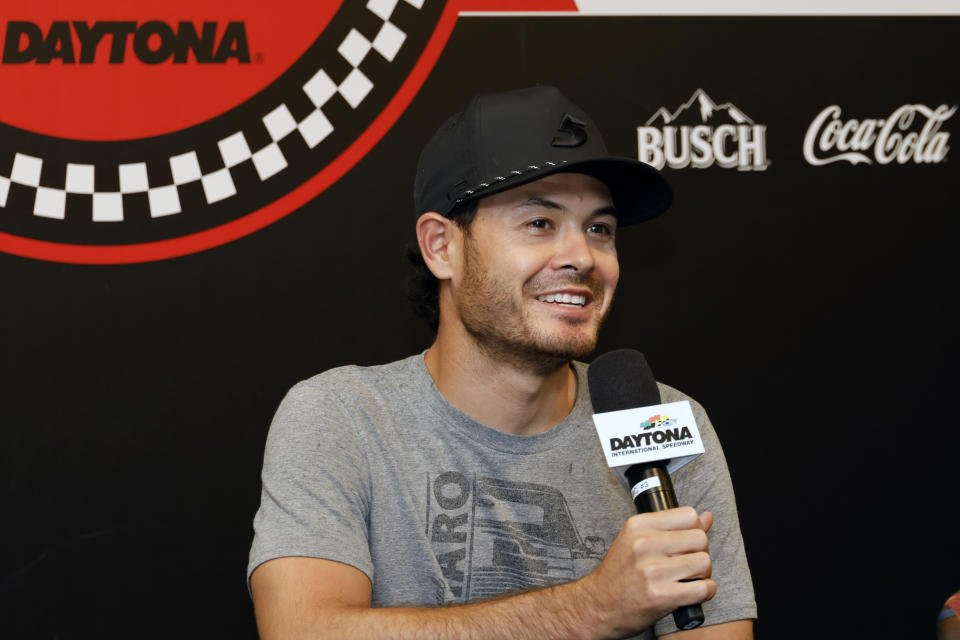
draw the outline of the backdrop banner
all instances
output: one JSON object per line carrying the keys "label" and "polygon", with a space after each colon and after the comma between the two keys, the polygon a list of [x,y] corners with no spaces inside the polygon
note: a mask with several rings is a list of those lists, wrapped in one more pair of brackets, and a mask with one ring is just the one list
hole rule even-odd
{"label": "backdrop banner", "polygon": [[958,419],[951,399],[959,382],[958,229],[960,105],[960,6],[944,2],[816,3],[686,3],[549,0],[366,0],[335,2],[92,1],[79,6],[36,0],[0,14],[0,376],[0,490],[4,505],[0,599],[5,638],[257,637],[245,575],[266,432],[277,405],[292,384],[336,365],[385,363],[426,349],[433,334],[407,307],[405,247],[413,241],[413,174],[419,152],[434,130],[476,94],[538,84],[556,85],[596,120],[611,151],[660,167],[676,193],[669,213],[618,233],[621,282],[597,352],[630,347],[643,351],[658,377],[704,404],[721,438],[734,482],[760,613],[757,638],[931,638],[942,602],[960,586],[955,502]]}

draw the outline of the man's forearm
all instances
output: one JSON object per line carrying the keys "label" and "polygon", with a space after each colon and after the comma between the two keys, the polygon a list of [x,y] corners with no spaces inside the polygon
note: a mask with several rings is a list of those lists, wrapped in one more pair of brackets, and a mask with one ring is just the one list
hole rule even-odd
{"label": "man's forearm", "polygon": [[624,638],[635,635],[681,605],[703,602],[713,597],[717,585],[711,578],[707,534],[713,516],[686,507],[630,517],[602,561],[591,573],[574,582],[490,600],[445,607],[371,607],[371,581],[356,568],[327,560],[291,557],[274,559],[254,571],[251,581],[260,631],[264,640],[324,640],[328,638],[367,640],[386,638],[405,640],[547,640]]}
{"label": "man's forearm", "polygon": [[596,614],[597,609],[583,600],[589,598],[578,583],[570,583],[494,599],[459,605],[435,607],[389,607],[337,606],[325,607],[319,612],[303,607],[296,613],[313,619],[297,621],[275,619],[279,626],[260,629],[263,640],[290,639],[291,626],[307,632],[293,637],[305,640],[324,640],[328,638],[347,640],[533,640],[601,639],[615,637],[606,631],[602,617]]}

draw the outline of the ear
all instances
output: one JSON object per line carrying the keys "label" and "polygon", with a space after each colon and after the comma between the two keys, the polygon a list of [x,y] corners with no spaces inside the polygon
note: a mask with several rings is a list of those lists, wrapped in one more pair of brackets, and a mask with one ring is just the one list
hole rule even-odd
{"label": "ear", "polygon": [[452,246],[459,231],[451,220],[435,212],[428,212],[421,215],[416,224],[417,239],[421,254],[428,268],[438,280],[450,279],[454,273],[453,262],[456,251]]}

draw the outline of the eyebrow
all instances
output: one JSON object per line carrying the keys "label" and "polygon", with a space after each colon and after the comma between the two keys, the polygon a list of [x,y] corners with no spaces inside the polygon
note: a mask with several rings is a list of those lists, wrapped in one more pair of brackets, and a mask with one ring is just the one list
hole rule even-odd
{"label": "eyebrow", "polygon": [[561,205],[551,200],[541,197],[533,196],[523,203],[523,206],[528,206],[530,205],[537,206],[549,209],[560,210],[565,208]]}
{"label": "eyebrow", "polygon": [[[558,203],[543,197],[533,196],[528,199],[522,206],[527,206],[532,205],[554,210],[563,210],[566,208]],[[593,215],[608,215],[617,216],[617,210],[612,204],[598,209],[593,212]]]}

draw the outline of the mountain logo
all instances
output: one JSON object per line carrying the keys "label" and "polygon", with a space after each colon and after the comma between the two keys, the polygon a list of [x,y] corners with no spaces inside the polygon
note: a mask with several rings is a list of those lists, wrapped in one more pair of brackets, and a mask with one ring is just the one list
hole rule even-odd
{"label": "mountain logo", "polygon": [[770,164],[766,152],[766,126],[756,123],[739,108],[730,102],[718,104],[702,89],[697,89],[688,100],[673,112],[662,106],[642,125],[637,127],[638,159],[659,169],[666,167],[680,169],[688,167],[705,168],[715,164],[723,168],[736,168],[740,170],[765,170]]}

